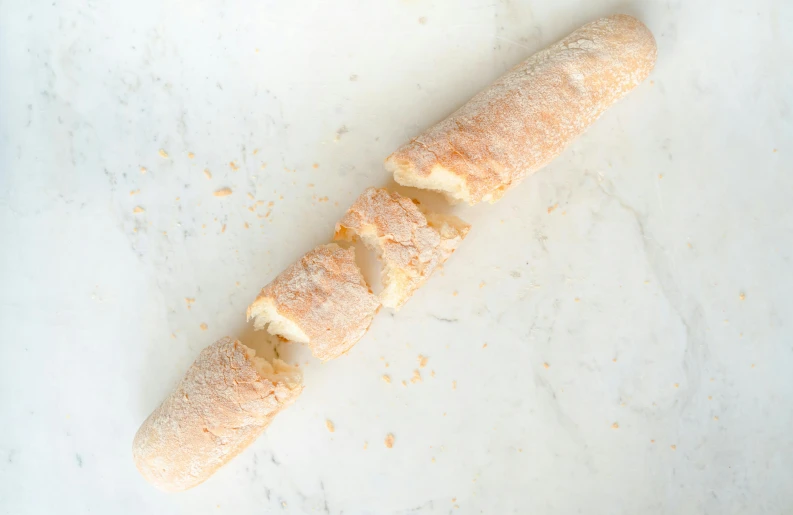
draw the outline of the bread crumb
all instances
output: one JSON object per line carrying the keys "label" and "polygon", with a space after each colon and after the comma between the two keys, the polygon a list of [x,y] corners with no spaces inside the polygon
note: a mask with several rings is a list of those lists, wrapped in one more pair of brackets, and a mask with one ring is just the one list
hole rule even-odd
{"label": "bread crumb", "polygon": [[664,178],[663,174],[658,174],[658,178],[659,180]]}
{"label": "bread crumb", "polygon": [[140,168],[140,173],[143,174],[147,173],[147,168],[142,166]]}
{"label": "bread crumb", "polygon": [[130,196],[132,196],[140,193],[140,189],[135,189],[137,190],[131,190],[130,192]]}
{"label": "bread crumb", "polygon": [[404,380],[402,380],[401,383],[403,387],[406,387],[407,386],[407,382]]}
{"label": "bread crumb", "polygon": [[203,172],[206,178],[208,179],[212,179],[212,175],[209,169],[204,169]]}
{"label": "bread crumb", "polygon": [[549,369],[550,365],[546,362],[545,363],[544,361],[543,366],[545,369]]}
{"label": "bread crumb", "polygon": [[138,206],[137,206],[131,211],[136,214],[137,214],[145,212],[145,211],[142,207]]}
{"label": "bread crumb", "polygon": [[679,388],[679,383],[674,383],[674,385],[672,385],[676,388]]}
{"label": "bread crumb", "polygon": [[315,169],[319,168],[319,164],[317,163],[313,163],[312,167]]}
{"label": "bread crumb", "polygon": [[482,281],[481,283],[480,281],[479,288],[483,288],[486,284],[485,281]]}
{"label": "bread crumb", "polygon": [[650,443],[654,444],[656,442],[654,441],[656,440],[652,439],[651,438]]}
{"label": "bread crumb", "polygon": [[482,349],[483,349],[487,348],[488,344],[486,343],[484,343],[482,347]]}
{"label": "bread crumb", "polygon": [[202,323],[200,324],[200,328],[203,332],[204,331],[208,330],[208,325],[206,323]]}
{"label": "bread crumb", "polygon": [[332,433],[335,432],[335,427],[332,421],[328,420],[326,420],[326,426],[328,431]]}
{"label": "bread crumb", "polygon": [[616,357],[612,359],[612,362],[616,363],[617,362],[617,358]]}
{"label": "bread crumb", "polygon": [[249,228],[249,226],[248,222],[244,222],[244,228],[247,229]]}
{"label": "bread crumb", "polygon": [[456,390],[457,385],[456,381],[452,381],[452,389],[455,390]]}
{"label": "bread crumb", "polygon": [[707,398],[709,399],[707,400],[712,400],[712,396],[709,395]]}
{"label": "bread crumb", "polygon": [[189,159],[193,159],[195,156],[196,155],[192,152],[188,152],[187,156]]}
{"label": "bread crumb", "polygon": [[459,295],[458,294],[458,291],[454,290],[456,291],[453,291],[452,295],[455,296]]}
{"label": "bread crumb", "polygon": [[426,17],[423,16],[418,18],[418,23],[422,25],[426,25],[427,21],[427,17]]}
{"label": "bread crumb", "polygon": [[382,380],[387,383],[391,383],[391,379],[390,376],[384,374],[383,376],[382,374]]}
{"label": "bread crumb", "polygon": [[368,442],[364,442],[363,449],[363,450],[367,450],[368,446]]}
{"label": "bread crumb", "polygon": [[751,368],[755,368],[755,364],[751,364]]}
{"label": "bread crumb", "polygon": [[431,377],[435,378],[433,377],[435,377],[435,372],[433,369],[431,372]]}
{"label": "bread crumb", "polygon": [[176,337],[175,333],[171,333],[171,337],[172,339],[176,339]]}
{"label": "bread crumb", "polygon": [[230,163],[229,161],[229,165],[233,172],[239,170],[239,166],[237,165],[235,161],[231,161]]}
{"label": "bread crumb", "polygon": [[547,208],[547,213],[549,214],[553,212],[557,207],[558,209],[558,203],[554,204],[554,205]]}
{"label": "bread crumb", "polygon": [[224,197],[232,194],[232,190],[230,188],[226,187],[215,191],[213,196],[220,197]]}
{"label": "bread crumb", "polygon": [[384,443],[387,448],[392,448],[394,444],[394,439],[395,441],[394,435],[389,433],[385,438]]}
{"label": "bread crumb", "polygon": [[579,301],[580,303],[580,299],[579,297],[575,297],[574,300],[574,302],[578,303]]}
{"label": "bread crumb", "polygon": [[419,366],[422,368],[425,367],[428,361],[428,359],[426,356],[420,355],[418,357]]}
{"label": "bread crumb", "polygon": [[716,421],[720,420],[719,419],[719,417],[717,416],[713,416],[713,420]]}
{"label": "bread crumb", "polygon": [[226,224],[223,224],[221,229],[221,233],[224,233],[226,229]]}
{"label": "bread crumb", "polygon": [[249,200],[254,200],[254,195],[249,192],[247,193],[246,194]]}
{"label": "bread crumb", "polygon": [[262,169],[262,170],[266,168],[267,167],[267,163],[263,163],[260,165],[260,169]]}
{"label": "bread crumb", "polygon": [[619,427],[618,423],[616,422],[614,422],[611,426],[612,429],[618,429]]}
{"label": "bread crumb", "polygon": [[191,305],[195,302],[195,298],[184,298],[185,301],[188,309],[191,309]]}
{"label": "bread crumb", "polygon": [[744,301],[746,297],[744,292],[740,292],[739,296],[739,300]]}
{"label": "bread crumb", "polygon": [[163,149],[159,149],[158,154],[163,158],[169,158],[169,156],[167,152]]}
{"label": "bread crumb", "polygon": [[671,446],[670,444],[670,448],[673,450],[676,450],[676,445],[672,444]]}
{"label": "bread crumb", "polygon": [[431,460],[432,463],[436,463],[436,461],[435,457],[432,457]]}
{"label": "bread crumb", "polygon": [[774,148],[773,151],[773,153],[775,153],[779,150],[775,148]]}
{"label": "bread crumb", "polygon": [[413,375],[411,379],[411,383],[417,383],[422,381],[422,379],[419,370],[413,370]]}

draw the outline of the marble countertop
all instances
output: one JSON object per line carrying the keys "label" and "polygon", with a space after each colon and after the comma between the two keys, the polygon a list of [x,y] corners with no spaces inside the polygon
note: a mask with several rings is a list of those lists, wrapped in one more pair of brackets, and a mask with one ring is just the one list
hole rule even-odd
{"label": "marble countertop", "polygon": [[[293,2],[150,0],[131,2],[7,0],[0,7],[0,514],[220,514],[289,513],[366,514],[590,514],[789,513],[793,508],[793,340],[791,287],[793,283],[793,4],[780,0],[679,2],[420,0]],[[559,158],[491,206],[457,207],[455,212],[474,226],[458,253],[397,315],[383,310],[364,339],[345,357],[322,365],[300,346],[278,345],[279,353],[304,370],[306,391],[250,448],[201,486],[182,494],[162,494],[143,481],[131,461],[131,441],[139,425],[173,387],[202,348],[226,334],[263,349],[269,342],[246,323],[244,310],[263,285],[304,251],[329,240],[335,222],[365,186],[389,183],[381,162],[398,145],[446,115],[508,68],[593,18],[616,12],[632,13],[650,26],[658,41],[658,65],[648,80],[606,114]],[[218,198],[212,193],[227,186],[234,194]]]}

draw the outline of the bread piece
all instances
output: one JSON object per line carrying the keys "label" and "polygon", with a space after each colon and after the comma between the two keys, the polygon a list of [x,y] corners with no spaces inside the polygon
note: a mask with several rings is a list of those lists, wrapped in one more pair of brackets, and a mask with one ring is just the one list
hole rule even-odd
{"label": "bread piece", "polygon": [[138,469],[146,480],[161,490],[178,491],[189,489],[201,483],[243,450],[259,436],[277,413],[295,400],[302,390],[301,373],[296,369],[277,359],[270,363],[239,342],[227,337],[219,340],[202,351],[175,389],[141,426],[133,441],[133,458]]}
{"label": "bread piece", "polygon": [[379,307],[377,299],[370,291],[355,261],[354,249],[344,249],[335,244],[318,246],[289,267],[264,288],[247,312],[248,320],[253,319],[255,328],[260,329],[267,327],[268,332],[279,335],[291,341],[309,344],[314,356],[323,360],[333,359],[345,353],[364,335]]}
{"label": "bread piece", "polygon": [[404,145],[386,159],[385,165],[399,184],[443,192],[450,201],[465,201],[472,205],[482,201],[495,202],[511,187],[555,158],[608,108],[648,76],[656,61],[656,44],[652,34],[641,22],[628,15],[613,15],[590,23],[513,68],[447,118]]}
{"label": "bread piece", "polygon": [[380,301],[383,305],[397,309],[403,305],[407,300],[456,249],[471,227],[457,217],[422,212],[415,201],[384,189],[368,188],[356,201],[337,225],[334,239],[352,241],[359,235],[367,247],[375,250],[383,262],[382,281],[384,289],[380,295]]}

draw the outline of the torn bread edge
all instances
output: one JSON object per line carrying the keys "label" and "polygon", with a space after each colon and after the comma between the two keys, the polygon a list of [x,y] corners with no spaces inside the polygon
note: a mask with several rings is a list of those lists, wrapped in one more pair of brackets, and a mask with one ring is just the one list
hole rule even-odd
{"label": "torn bread edge", "polygon": [[421,207],[418,201],[383,188],[367,188],[336,225],[334,240],[355,242],[359,237],[367,248],[374,250],[382,264],[381,275],[383,290],[378,297],[384,306],[398,309],[410,298],[449,257],[457,248],[470,230],[470,225],[454,216],[428,212]]}
{"label": "torn bread edge", "polygon": [[323,360],[333,359],[344,354],[365,334],[380,306],[378,299],[372,293],[355,261],[355,251],[351,248],[345,249],[334,243],[318,246],[291,265],[263,288],[255,301],[248,307],[247,318],[254,321],[254,328],[258,330],[266,329],[270,334],[277,335],[289,341],[308,344],[314,356]]}

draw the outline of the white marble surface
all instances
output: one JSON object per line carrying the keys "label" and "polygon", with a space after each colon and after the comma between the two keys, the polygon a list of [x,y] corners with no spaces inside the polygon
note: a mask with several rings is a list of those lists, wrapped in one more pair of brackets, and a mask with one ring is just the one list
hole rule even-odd
{"label": "white marble surface", "polygon": [[[790,322],[793,238],[793,4],[784,0],[624,2],[512,0],[336,2],[0,0],[0,507],[1,514],[482,513],[603,514],[790,513],[793,507],[793,332]],[[343,359],[321,365],[299,347],[279,346],[282,354],[305,369],[305,394],[253,446],[194,491],[164,494],[144,483],[131,462],[130,446],[136,428],[178,380],[202,347],[227,334],[261,348],[267,343],[246,324],[244,310],[261,286],[312,245],[327,241],[337,218],[365,186],[388,183],[380,162],[396,146],[451,111],[513,64],[593,18],[620,11],[637,15],[655,32],[659,49],[658,65],[650,80],[607,113],[557,160],[493,205],[456,209],[474,227],[458,254],[396,315],[383,311],[365,338]],[[429,357],[420,383],[410,383],[419,354]],[[230,186],[234,195],[217,199],[212,192]],[[389,432],[397,438],[391,450],[382,443]]]}

